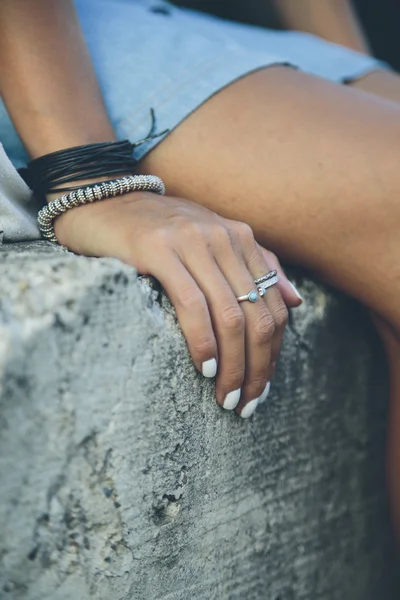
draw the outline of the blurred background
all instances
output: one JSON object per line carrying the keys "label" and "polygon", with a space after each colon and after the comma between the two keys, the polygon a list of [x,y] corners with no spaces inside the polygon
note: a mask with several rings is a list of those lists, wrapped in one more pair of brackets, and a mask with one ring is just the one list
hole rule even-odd
{"label": "blurred background", "polygon": [[[396,69],[400,71],[400,0],[352,0],[357,10],[366,30],[375,55],[379,58],[387,61]],[[282,27],[273,8],[268,6],[268,0],[175,0],[175,3],[188,7],[203,10],[221,16],[232,19],[275,28]],[[297,3],[302,0],[292,0]]]}

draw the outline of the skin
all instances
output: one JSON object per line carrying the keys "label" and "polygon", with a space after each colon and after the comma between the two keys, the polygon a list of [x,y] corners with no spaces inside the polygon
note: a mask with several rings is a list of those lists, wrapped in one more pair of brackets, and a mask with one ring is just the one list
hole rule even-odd
{"label": "skin", "polygon": [[[398,475],[400,464],[400,446],[398,441],[400,426],[400,313],[398,302],[400,268],[397,259],[399,248],[398,227],[400,208],[397,200],[400,178],[394,161],[399,151],[400,104],[393,102],[397,93],[400,102],[400,79],[394,74],[380,72],[372,74],[349,88],[337,86],[287,69],[278,68],[255,73],[223,91],[200,109],[143,161],[142,170],[155,171],[168,178],[167,184],[174,192],[185,194],[226,216],[238,219],[246,217],[261,244],[265,244],[287,260],[317,271],[323,279],[358,299],[370,309],[388,355],[391,378],[391,401],[388,444],[388,480],[394,525],[400,538],[400,487]],[[242,173],[252,172],[252,179],[239,180],[236,172],[234,191],[231,176],[239,154]],[[213,148],[220,159],[217,166],[202,162],[206,145]],[[375,96],[380,90],[392,100],[381,100]],[[227,122],[227,105],[233,122]],[[187,174],[187,179],[181,181],[182,168]],[[201,175],[207,168],[207,182]],[[184,184],[190,180],[191,193]],[[230,135],[234,123],[235,137]],[[269,166],[265,170],[265,156]],[[301,121],[301,128],[294,126]]]}
{"label": "skin", "polygon": [[[216,398],[222,404],[226,393],[241,387],[242,393],[237,412],[261,393],[273,372],[287,316],[285,304],[293,306],[300,302],[283,276],[280,288],[270,289],[264,302],[237,304],[235,296],[253,287],[253,280],[278,264],[266,247],[292,263],[308,267],[322,278],[369,307],[387,350],[392,377],[392,389],[388,469],[394,521],[400,533],[400,490],[397,475],[400,464],[400,447],[396,439],[400,426],[400,306],[398,300],[400,289],[400,239],[398,235],[400,174],[397,163],[400,149],[400,83],[397,76],[379,71],[348,87],[339,86],[284,67],[262,69],[230,85],[200,107],[140,163],[141,172],[155,173],[164,179],[169,193],[168,199],[140,193],[71,210],[57,220],[56,232],[61,242],[77,253],[99,256],[115,256],[160,279],[175,306],[194,361],[200,371],[202,361],[217,357]],[[71,3],[37,0],[33,9],[31,0],[2,0],[0,7],[0,90],[15,124],[32,157],[68,146],[114,138]],[[351,46],[364,43],[348,6],[341,14],[341,39],[329,25],[332,21],[308,0],[304,0],[310,8],[308,23],[301,22],[287,1],[284,17],[293,26]],[[73,103],[64,91],[71,86],[79,92]]]}
{"label": "skin", "polygon": [[[245,405],[261,395],[272,375],[287,318],[287,308],[299,305],[301,301],[289,284],[276,258],[256,243],[252,232],[247,225],[223,218],[185,198],[173,197],[163,198],[137,193],[90,207],[77,208],[57,219],[56,232],[60,241],[75,252],[97,256],[114,256],[159,279],[174,303],[183,332],[196,367],[202,372],[202,363],[217,358],[216,399],[222,405],[228,393],[242,387],[240,411]],[[30,155],[34,157],[69,146],[115,139],[71,0],[65,0],[55,3],[51,0],[2,0],[0,7],[0,91],[16,127]],[[254,279],[275,268],[281,272],[281,282],[256,303],[237,303],[236,297],[255,288]],[[105,221],[109,223],[106,235],[102,234]],[[167,274],[172,268],[175,274],[172,280]],[[74,90],[74,103],[68,90]]]}
{"label": "skin", "polygon": [[351,3],[347,0],[273,0],[283,23],[287,29],[301,30],[318,36],[328,41],[343,45],[360,52],[369,53],[368,44]]}

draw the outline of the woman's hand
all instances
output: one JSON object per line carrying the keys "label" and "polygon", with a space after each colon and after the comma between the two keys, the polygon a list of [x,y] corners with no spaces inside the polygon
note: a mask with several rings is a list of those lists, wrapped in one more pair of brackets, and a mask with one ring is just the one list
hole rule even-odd
{"label": "woman's hand", "polygon": [[[179,198],[158,196],[150,193],[136,193],[69,210],[56,220],[55,229],[59,241],[73,251],[86,255],[115,257],[135,267],[140,273],[152,275],[161,283],[174,306],[192,358],[197,368],[206,377],[216,377],[216,400],[225,409],[235,409],[244,419],[253,413],[261,396],[266,395],[278,356],[288,315],[287,307],[300,304],[301,300],[285,277],[275,256],[259,246],[254,239],[251,228],[245,224],[223,218],[195,203]],[[268,289],[266,295],[253,303],[246,301],[239,304],[236,298],[257,288],[253,280],[275,269],[280,271],[280,288],[274,286]]]}

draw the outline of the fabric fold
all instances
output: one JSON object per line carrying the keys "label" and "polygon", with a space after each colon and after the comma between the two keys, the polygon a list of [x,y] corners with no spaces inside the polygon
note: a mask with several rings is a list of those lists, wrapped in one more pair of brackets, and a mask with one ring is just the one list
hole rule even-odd
{"label": "fabric fold", "polygon": [[38,208],[34,199],[31,191],[19,174],[9,159],[0,142],[0,243],[6,243],[26,241],[41,239],[41,237],[36,220]]}

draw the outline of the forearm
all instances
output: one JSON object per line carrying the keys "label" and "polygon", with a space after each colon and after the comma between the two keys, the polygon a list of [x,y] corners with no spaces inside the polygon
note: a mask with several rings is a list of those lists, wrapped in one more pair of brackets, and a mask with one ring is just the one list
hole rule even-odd
{"label": "forearm", "polygon": [[329,41],[340,44],[364,53],[369,53],[368,44],[350,0],[273,0],[276,6],[285,26],[290,29],[301,30],[317,35]]}
{"label": "forearm", "polygon": [[65,147],[114,139],[114,133],[106,112],[101,94],[75,12],[72,0],[0,0],[0,92],[17,130],[31,157],[39,156]]}

